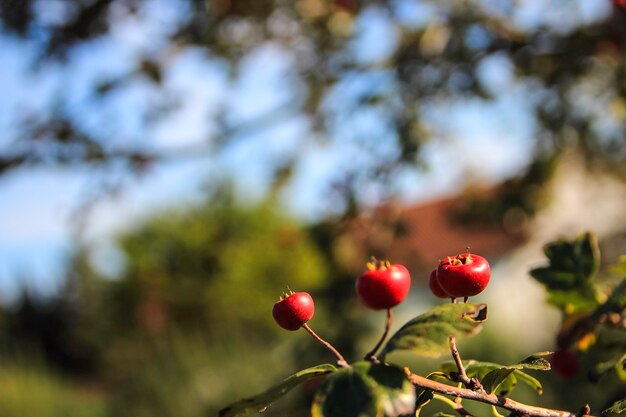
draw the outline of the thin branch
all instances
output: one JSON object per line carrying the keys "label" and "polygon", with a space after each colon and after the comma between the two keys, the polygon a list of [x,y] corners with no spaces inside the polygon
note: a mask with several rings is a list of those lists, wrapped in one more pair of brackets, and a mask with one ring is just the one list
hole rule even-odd
{"label": "thin branch", "polygon": [[[565,411],[550,409],[527,405],[493,393],[489,394],[483,391],[477,391],[465,388],[460,388],[444,384],[413,373],[407,368],[404,368],[407,376],[413,385],[433,391],[442,394],[482,402],[487,404],[494,405],[525,416],[534,417],[578,417],[576,414]],[[584,417],[595,417],[589,414]]]}
{"label": "thin branch", "polygon": [[319,336],[305,323],[302,327],[315,339],[323,345],[329,350],[336,356],[338,360],[337,362],[338,366],[343,367],[349,367],[348,363],[342,355],[328,342],[323,339]]}
{"label": "thin branch", "polygon": [[469,378],[466,373],[464,366],[460,357],[456,343],[456,338],[453,336],[449,336],[449,345],[451,354],[457,366],[459,373],[458,377],[458,381],[463,383],[467,388],[477,391],[484,391],[481,382],[476,378]]}
{"label": "thin branch", "polygon": [[382,336],[373,349],[364,356],[364,360],[376,360],[375,356],[378,350],[382,345],[388,334],[389,333],[392,321],[392,309],[388,307],[387,312],[387,317],[385,323],[385,328]]}

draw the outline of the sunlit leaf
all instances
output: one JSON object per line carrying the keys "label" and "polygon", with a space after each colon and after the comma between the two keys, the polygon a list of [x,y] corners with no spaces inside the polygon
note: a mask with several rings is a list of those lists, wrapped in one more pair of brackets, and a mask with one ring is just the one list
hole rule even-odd
{"label": "sunlit leaf", "polygon": [[218,412],[218,417],[231,417],[244,416],[252,413],[261,411],[286,394],[301,383],[309,379],[334,372],[337,368],[333,365],[329,364],[324,364],[302,370],[291,376],[260,394],[253,397],[240,400],[223,409]]}
{"label": "sunlit leaf", "polygon": [[554,352],[547,351],[536,353],[524,359],[517,364],[509,366],[518,369],[523,369],[544,370],[542,371],[550,370],[550,363],[548,357]]}
{"label": "sunlit leaf", "polygon": [[611,407],[607,409],[602,412],[602,415],[607,416],[615,414],[621,414],[625,412],[626,412],[626,398],[625,398],[614,403]]}
{"label": "sunlit leaf", "polygon": [[449,349],[448,340],[450,336],[460,337],[467,336],[477,333],[481,328],[480,323],[486,319],[487,309],[486,304],[445,304],[436,307],[426,313],[416,317],[408,322],[391,337],[383,349],[381,356],[383,359],[386,354],[398,350],[407,350],[421,355],[432,356],[444,353]]}

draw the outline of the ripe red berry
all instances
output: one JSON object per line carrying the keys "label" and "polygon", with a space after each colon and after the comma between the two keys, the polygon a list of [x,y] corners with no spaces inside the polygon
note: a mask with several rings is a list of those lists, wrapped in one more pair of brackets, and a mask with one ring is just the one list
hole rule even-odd
{"label": "ripe red berry", "polygon": [[551,367],[553,372],[560,377],[564,379],[570,379],[576,374],[577,374],[580,368],[579,358],[572,352],[568,350],[564,349],[560,349],[552,354],[551,361]]}
{"label": "ripe red berry", "polygon": [[391,308],[402,302],[406,297],[410,288],[411,280],[409,272],[403,265],[397,264],[392,265],[387,261],[379,261],[375,260],[367,264],[368,270],[359,276],[356,282],[356,290],[359,297],[366,306],[372,309],[378,310]]}
{"label": "ripe red berry", "polygon": [[312,318],[314,314],[314,302],[311,296],[306,292],[293,292],[282,297],[279,301],[274,304],[272,313],[275,320],[282,328],[292,331],[297,330]]}
{"label": "ripe red berry", "polygon": [[442,289],[452,297],[467,297],[479,294],[487,287],[490,279],[490,266],[486,259],[476,254],[462,253],[454,257],[450,256],[440,261],[437,271],[437,281]]}
{"label": "ripe red berry", "polygon": [[450,298],[451,296],[442,289],[437,280],[437,269],[434,269],[431,273],[429,279],[429,286],[431,291],[436,297],[441,298]]}

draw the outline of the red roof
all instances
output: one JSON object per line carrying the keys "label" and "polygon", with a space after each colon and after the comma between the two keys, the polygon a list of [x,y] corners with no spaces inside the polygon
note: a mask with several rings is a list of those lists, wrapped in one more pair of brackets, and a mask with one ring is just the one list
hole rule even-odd
{"label": "red roof", "polygon": [[465,225],[453,219],[452,213],[465,201],[463,197],[458,196],[412,206],[390,204],[377,208],[371,215],[358,217],[347,225],[347,233],[353,246],[347,263],[356,269],[362,269],[365,260],[371,256],[375,256],[381,259],[388,259],[393,263],[402,263],[412,270],[420,270],[429,271],[435,267],[439,259],[462,252],[469,246],[472,252],[483,255],[489,259],[497,258],[521,243],[523,239],[522,233],[506,230],[502,225],[488,226]]}

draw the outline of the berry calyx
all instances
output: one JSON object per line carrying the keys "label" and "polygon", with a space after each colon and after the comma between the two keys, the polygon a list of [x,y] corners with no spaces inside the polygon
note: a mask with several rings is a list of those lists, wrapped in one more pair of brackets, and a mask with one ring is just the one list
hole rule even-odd
{"label": "berry calyx", "polygon": [[564,379],[570,379],[577,374],[580,368],[579,360],[576,354],[566,349],[559,349],[553,353],[550,361],[552,370],[556,375]]}
{"label": "berry calyx", "polygon": [[314,301],[308,292],[295,292],[289,291],[289,293],[283,295],[278,302],[274,304],[272,312],[275,321],[283,328],[287,330],[294,331],[299,329],[313,317],[314,313]]}
{"label": "berry calyx", "polygon": [[429,280],[429,287],[431,291],[436,297],[441,298],[451,298],[451,296],[442,289],[437,280],[437,269],[435,269],[430,273]]}
{"label": "berry calyx", "polygon": [[490,279],[490,266],[486,259],[478,255],[467,252],[454,256],[449,256],[440,261],[436,272],[437,281],[443,291],[451,297],[467,297],[479,294],[487,287]]}
{"label": "berry calyx", "polygon": [[406,297],[410,289],[411,280],[409,272],[403,265],[397,264],[392,264],[388,261],[380,261],[373,259],[367,266],[368,270],[361,274],[356,281],[356,291],[361,301],[368,307],[375,310],[389,309],[401,303]]}

